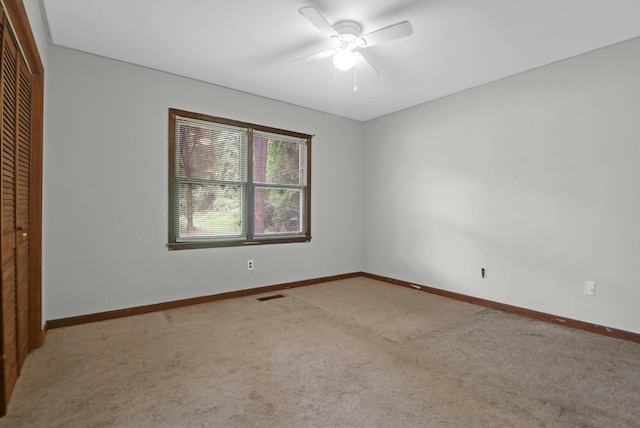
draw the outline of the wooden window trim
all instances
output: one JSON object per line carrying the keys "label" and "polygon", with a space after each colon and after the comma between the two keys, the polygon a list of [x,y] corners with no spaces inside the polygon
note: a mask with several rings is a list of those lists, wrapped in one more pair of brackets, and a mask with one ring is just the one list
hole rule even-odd
{"label": "wooden window trim", "polygon": [[[176,250],[259,245],[309,242],[311,238],[311,145],[312,135],[291,131],[240,121],[170,108],[169,113],[169,203],[169,210],[168,214],[169,224],[169,238],[167,246],[170,250]],[[176,235],[175,220],[176,189],[175,150],[176,146],[175,135],[176,120],[177,116],[248,129],[248,137],[251,141],[253,131],[257,131],[297,138],[306,140],[307,154],[305,195],[305,211],[304,215],[305,229],[303,234],[296,235],[266,236],[225,240],[208,240],[178,241]],[[252,181],[252,161],[247,161],[248,182]],[[252,144],[248,143],[247,160],[253,160]],[[249,187],[248,194],[252,193],[252,182]]]}

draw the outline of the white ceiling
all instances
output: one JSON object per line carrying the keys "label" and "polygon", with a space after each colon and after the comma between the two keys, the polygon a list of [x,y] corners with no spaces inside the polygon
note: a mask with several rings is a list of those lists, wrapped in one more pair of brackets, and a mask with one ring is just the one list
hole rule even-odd
{"label": "white ceiling", "polygon": [[[364,121],[589,51],[640,36],[640,0],[43,0],[52,43],[63,46],[188,77],[357,120]],[[358,92],[353,91],[353,72],[334,71],[330,58],[309,64],[291,64],[293,60],[333,47],[331,42],[297,11],[304,6],[313,6],[332,24],[343,19],[361,22],[364,34],[407,19],[414,27],[412,36],[369,47],[364,52],[381,73],[358,73]]]}

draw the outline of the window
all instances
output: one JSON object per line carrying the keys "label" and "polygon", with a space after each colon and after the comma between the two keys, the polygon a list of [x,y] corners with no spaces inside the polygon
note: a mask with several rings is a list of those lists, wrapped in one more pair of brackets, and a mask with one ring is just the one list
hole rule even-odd
{"label": "window", "polygon": [[310,177],[311,139],[310,135],[177,110],[169,109],[169,249],[178,249],[295,242],[310,241]]}

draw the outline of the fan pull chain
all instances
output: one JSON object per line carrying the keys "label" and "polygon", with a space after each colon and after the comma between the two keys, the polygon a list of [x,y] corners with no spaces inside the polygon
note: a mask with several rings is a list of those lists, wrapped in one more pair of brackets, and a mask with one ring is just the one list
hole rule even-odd
{"label": "fan pull chain", "polygon": [[334,64],[333,69],[333,83],[335,86],[336,82],[336,68]]}
{"label": "fan pull chain", "polygon": [[357,85],[357,67],[354,67],[354,82],[353,91],[357,91],[358,90]]}

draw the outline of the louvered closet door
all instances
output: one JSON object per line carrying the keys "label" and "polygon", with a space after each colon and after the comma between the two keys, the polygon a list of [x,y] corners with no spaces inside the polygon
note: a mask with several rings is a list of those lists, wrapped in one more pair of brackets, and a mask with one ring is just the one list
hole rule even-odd
{"label": "louvered closet door", "polygon": [[2,58],[0,67],[0,76],[2,95],[2,157],[0,178],[1,182],[1,208],[0,216],[2,276],[2,330],[4,390],[5,401],[10,396],[18,376],[17,333],[16,242],[16,211],[15,184],[16,131],[16,78],[17,74],[16,51],[14,43],[6,25],[3,30],[2,43]]}
{"label": "louvered closet door", "polygon": [[21,55],[5,21],[2,32],[2,47],[0,67],[0,88],[2,93],[0,100],[2,132],[0,186],[0,228],[1,240],[0,254],[2,274],[1,306],[2,310],[2,376],[3,392],[2,409],[3,411],[13,390],[23,363],[29,351],[29,243],[28,239],[30,212],[30,156],[31,74]]}
{"label": "louvered closet door", "polygon": [[29,247],[30,201],[30,179],[31,99],[31,84],[32,76],[21,55],[18,55],[18,60],[16,116],[15,186],[16,216],[15,220],[16,230],[16,292],[18,372],[19,372],[29,352]]}

